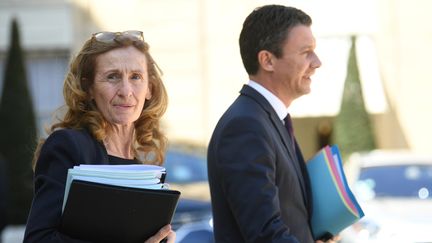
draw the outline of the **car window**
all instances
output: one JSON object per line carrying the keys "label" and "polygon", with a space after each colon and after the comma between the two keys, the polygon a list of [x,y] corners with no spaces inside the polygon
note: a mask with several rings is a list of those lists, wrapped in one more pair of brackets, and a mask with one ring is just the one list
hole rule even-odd
{"label": "car window", "polygon": [[166,183],[178,183],[183,184],[199,182],[207,182],[207,166],[205,157],[201,157],[197,155],[189,154],[183,152],[173,151],[168,151],[166,155],[164,166],[167,170]]}
{"label": "car window", "polygon": [[362,185],[367,187],[372,192],[374,197],[414,197],[424,199],[432,199],[432,165],[416,165],[412,165],[382,166],[362,168],[360,172],[359,181]]}

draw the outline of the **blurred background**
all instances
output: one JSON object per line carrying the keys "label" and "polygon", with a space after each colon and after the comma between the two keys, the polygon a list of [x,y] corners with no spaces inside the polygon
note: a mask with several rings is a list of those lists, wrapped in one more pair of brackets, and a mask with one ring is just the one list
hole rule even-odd
{"label": "blurred background", "polygon": [[[164,73],[163,77],[169,96],[169,108],[163,120],[163,126],[171,145],[171,150],[198,157],[204,166],[206,146],[218,119],[236,97],[242,85],[248,81],[239,53],[238,38],[245,17],[256,7],[272,3],[298,7],[310,15],[314,21],[312,26],[317,42],[317,53],[323,64],[313,77],[312,92],[294,102],[289,109],[294,121],[295,132],[306,159],[310,158],[323,146],[330,143],[339,143],[345,162],[353,152],[380,150],[406,150],[412,153],[431,153],[432,145],[429,141],[432,136],[432,115],[429,110],[432,105],[429,59],[432,53],[432,28],[427,24],[431,18],[432,2],[427,0],[330,0],[326,1],[314,0],[268,1],[258,0],[124,0],[0,0],[0,95],[1,100],[13,91],[4,91],[7,61],[12,39],[12,22],[15,18],[25,69],[24,77],[33,109],[36,137],[46,136],[44,129],[51,122],[53,112],[63,104],[62,88],[64,76],[70,59],[93,32],[108,31],[142,30],[153,56]],[[11,164],[14,159],[8,156],[10,138],[6,131],[12,129],[1,121],[0,142],[0,167],[5,185],[12,184]],[[0,212],[0,228],[4,220],[10,226],[23,224],[22,216],[3,216]],[[198,195],[200,201],[208,201],[208,196]],[[13,202],[0,195],[9,207]],[[25,216],[28,205],[24,199],[23,207]],[[12,117],[16,111],[12,110],[5,114]],[[204,167],[202,180],[205,185],[206,175]],[[31,181],[30,173],[22,175]],[[174,164],[183,159],[175,157]],[[26,190],[31,190],[31,185],[26,184]],[[3,108],[0,102],[0,116]],[[208,211],[208,205],[201,207]]]}

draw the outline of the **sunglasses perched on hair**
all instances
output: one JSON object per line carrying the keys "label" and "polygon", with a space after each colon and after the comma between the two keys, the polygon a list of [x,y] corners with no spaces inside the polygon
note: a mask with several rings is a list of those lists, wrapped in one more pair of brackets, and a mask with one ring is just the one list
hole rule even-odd
{"label": "sunglasses perched on hair", "polygon": [[126,38],[132,40],[144,41],[143,33],[142,31],[132,30],[127,30],[129,31],[117,32],[99,32],[95,33],[92,35],[92,39],[97,40],[95,41],[106,43],[110,43],[118,39]]}

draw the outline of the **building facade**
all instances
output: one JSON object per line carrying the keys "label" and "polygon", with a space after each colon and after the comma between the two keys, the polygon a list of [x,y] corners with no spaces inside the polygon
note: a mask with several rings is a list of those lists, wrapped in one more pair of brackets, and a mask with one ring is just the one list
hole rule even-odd
{"label": "building facade", "polygon": [[[169,95],[169,107],[163,121],[164,128],[171,142],[189,142],[206,146],[218,119],[238,94],[241,86],[249,80],[241,62],[238,45],[238,38],[244,18],[256,7],[270,2],[269,1],[187,0],[127,0],[121,1],[97,0],[4,0],[0,2],[0,83],[2,83],[5,57],[8,45],[11,19],[16,17],[20,26],[21,40],[26,56],[28,77],[40,129],[40,135],[44,137],[43,128],[48,125],[55,109],[63,104],[62,89],[64,75],[71,57],[91,33],[99,31],[119,31],[133,29],[143,30],[155,59],[164,72],[164,79]],[[432,96],[428,95],[432,82],[428,82],[428,55],[431,49],[426,46],[432,39],[432,30],[424,24],[430,18],[427,11],[432,5],[429,1],[415,0],[411,1],[389,0],[372,1],[336,0],[324,1],[314,0],[271,1],[273,3],[291,5],[303,9],[312,16],[314,32],[317,38],[317,52],[324,63],[313,78],[312,93],[294,102],[291,108],[297,135],[307,157],[312,156],[322,143],[322,134],[331,131],[331,124],[339,109],[346,70],[351,35],[359,36],[357,53],[367,108],[371,115],[379,148],[407,148],[420,151],[432,151],[432,145],[425,140],[432,135],[428,125],[432,122],[432,115],[427,111],[432,105]]]}

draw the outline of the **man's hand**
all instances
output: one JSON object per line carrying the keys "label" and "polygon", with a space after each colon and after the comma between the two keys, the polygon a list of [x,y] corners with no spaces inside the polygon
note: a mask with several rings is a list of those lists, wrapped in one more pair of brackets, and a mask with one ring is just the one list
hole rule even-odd
{"label": "man's hand", "polygon": [[316,241],[316,243],[335,243],[341,240],[341,236],[339,235],[335,235],[337,236],[334,236],[330,239],[326,241],[325,242],[320,240]]}

